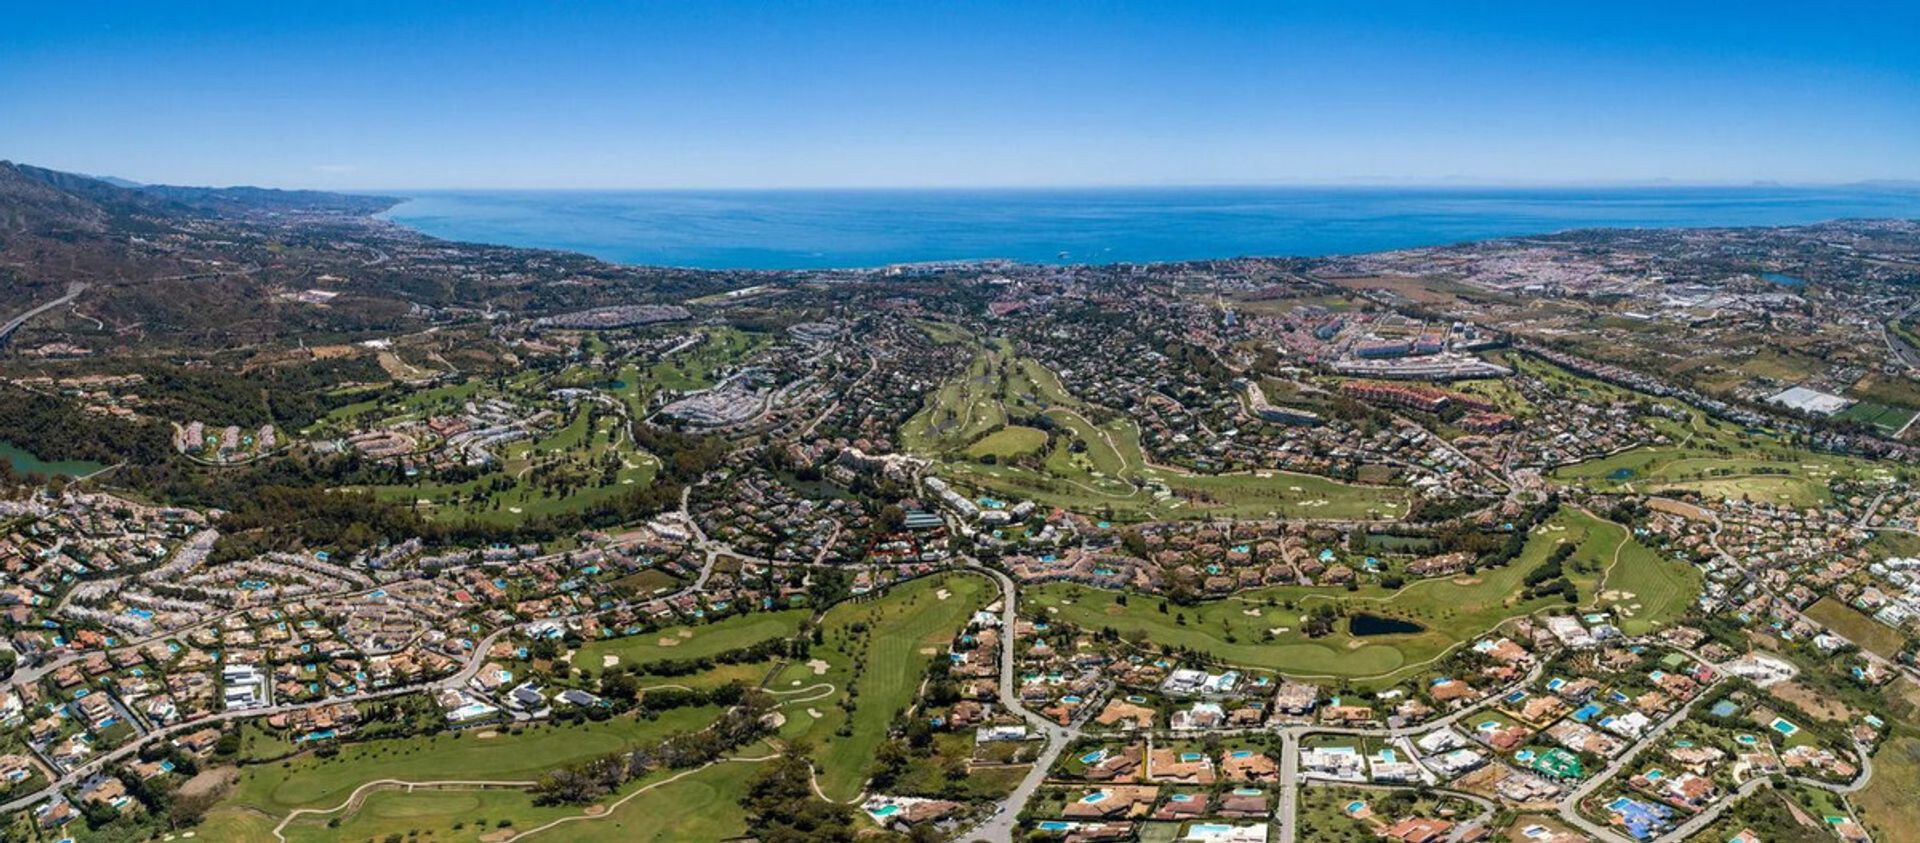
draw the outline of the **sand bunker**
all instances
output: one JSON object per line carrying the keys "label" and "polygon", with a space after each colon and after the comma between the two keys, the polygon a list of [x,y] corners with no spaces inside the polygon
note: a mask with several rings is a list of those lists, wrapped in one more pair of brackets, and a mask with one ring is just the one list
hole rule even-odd
{"label": "sand bunker", "polygon": [[607,654],[602,656],[601,664],[602,668],[610,668],[620,664],[620,657],[612,654]]}
{"label": "sand bunker", "polygon": [[823,675],[830,668],[830,664],[824,660],[814,659],[807,662],[807,667],[812,671],[814,675]]}
{"label": "sand bunker", "polygon": [[666,636],[658,639],[656,643],[660,647],[676,647],[682,642],[678,639],[671,636]]}
{"label": "sand bunker", "polygon": [[935,596],[938,600],[945,601],[951,596],[951,592],[944,588],[938,589]]}

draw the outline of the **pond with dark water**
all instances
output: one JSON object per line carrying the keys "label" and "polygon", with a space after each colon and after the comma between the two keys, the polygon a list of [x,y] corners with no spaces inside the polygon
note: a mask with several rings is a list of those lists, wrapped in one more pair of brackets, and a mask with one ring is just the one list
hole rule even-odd
{"label": "pond with dark water", "polygon": [[1426,628],[1420,624],[1405,620],[1364,613],[1356,613],[1348,617],[1349,633],[1357,637],[1410,634],[1423,632]]}

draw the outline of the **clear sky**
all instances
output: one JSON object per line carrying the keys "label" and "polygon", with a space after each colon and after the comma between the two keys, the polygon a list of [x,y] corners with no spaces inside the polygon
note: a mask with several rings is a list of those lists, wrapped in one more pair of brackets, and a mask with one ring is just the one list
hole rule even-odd
{"label": "clear sky", "polygon": [[365,188],[501,187],[566,188],[1334,183],[1836,182],[1920,175],[1920,3],[1696,3],[1204,2],[679,2],[172,2],[13,3],[0,23],[0,158],[152,182]]}

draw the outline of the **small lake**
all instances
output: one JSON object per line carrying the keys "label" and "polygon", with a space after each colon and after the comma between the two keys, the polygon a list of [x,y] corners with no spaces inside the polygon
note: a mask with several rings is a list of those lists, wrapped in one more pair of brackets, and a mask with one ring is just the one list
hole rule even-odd
{"label": "small lake", "polygon": [[106,467],[101,464],[80,460],[58,461],[49,461],[43,460],[29,452],[10,443],[0,441],[0,461],[6,462],[18,474],[36,474],[48,476],[61,475],[72,477],[82,476],[94,473]]}
{"label": "small lake", "polygon": [[1359,637],[1389,635],[1413,634],[1425,631],[1425,627],[1414,622],[1365,613],[1356,613],[1348,617],[1349,634]]}
{"label": "small lake", "polygon": [[1805,287],[1807,282],[1803,279],[1793,276],[1779,273],[1765,272],[1760,274],[1762,279],[1772,283],[1793,287]]}

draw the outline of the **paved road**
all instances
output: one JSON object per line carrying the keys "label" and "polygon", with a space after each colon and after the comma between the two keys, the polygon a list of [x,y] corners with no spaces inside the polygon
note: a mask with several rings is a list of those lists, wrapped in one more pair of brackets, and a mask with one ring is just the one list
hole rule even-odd
{"label": "paved road", "polygon": [[1299,771],[1300,734],[1290,730],[1282,732],[1283,757],[1281,767],[1280,790],[1274,816],[1279,835],[1276,839],[1282,843],[1291,843],[1298,839],[1298,792],[1301,781]]}
{"label": "paved road", "polygon": [[0,804],[0,814],[20,810],[49,797],[111,764],[130,757],[146,745],[209,726],[236,720],[267,716],[347,702],[362,702],[403,695],[465,686],[485,664],[488,651],[497,640],[510,632],[509,627],[494,632],[478,642],[460,671],[435,681],[343,696],[334,696],[309,702],[223,712],[178,723],[156,729],[74,768],[39,791]]}
{"label": "paved road", "polygon": [[[1004,708],[1022,717],[1047,740],[1048,745],[1013,792],[1002,802],[998,812],[962,839],[996,841],[1011,841],[1017,818],[1040,785],[1061,753],[1079,734],[1078,726],[1062,727],[1032,713],[1020,702],[1015,681],[1015,637],[1013,633],[1017,618],[1017,590],[1012,580],[1001,572],[983,567],[977,567],[1000,585],[1002,609],[1000,698]],[[971,565],[979,565],[969,559]]]}
{"label": "paved road", "polygon": [[[1771,587],[1757,574],[1735,555],[1728,552],[1718,542],[1724,527],[1719,515],[1711,510],[1703,510],[1712,520],[1712,528],[1709,534],[1709,546],[1719,556],[1740,571],[1746,581],[1752,583],[1772,598],[1775,605],[1795,619],[1826,631],[1844,640],[1848,640],[1825,624],[1805,614]],[[1885,658],[1863,647],[1856,647],[1857,654],[1863,659],[1898,677],[1920,685],[1920,670]]]}
{"label": "paved road", "polygon": [[1624,770],[1629,768],[1636,757],[1657,742],[1658,738],[1687,717],[1694,706],[1711,695],[1712,690],[1722,682],[1727,674],[1721,673],[1720,678],[1700,689],[1699,693],[1633,743],[1628,749],[1608,763],[1602,770],[1573,789],[1559,802],[1558,811],[1561,819],[1598,838],[1616,843],[1634,843],[1630,839],[1608,828],[1589,821],[1577,812],[1579,803]]}
{"label": "paved road", "polygon": [[[1766,776],[1751,779],[1737,787],[1732,795],[1715,803],[1655,840],[1654,843],[1680,843],[1713,823],[1729,808],[1755,791],[1774,782],[1778,777]],[[1862,763],[1861,772],[1852,782],[1841,785],[1800,777],[1788,777],[1797,783],[1839,794],[1855,792],[1868,785],[1872,777],[1872,762],[1865,747],[1855,746]]]}
{"label": "paved road", "polygon": [[0,345],[3,345],[15,330],[34,317],[49,310],[62,306],[72,301],[89,286],[85,283],[76,281],[68,283],[65,295],[31,309],[0,325]]}

